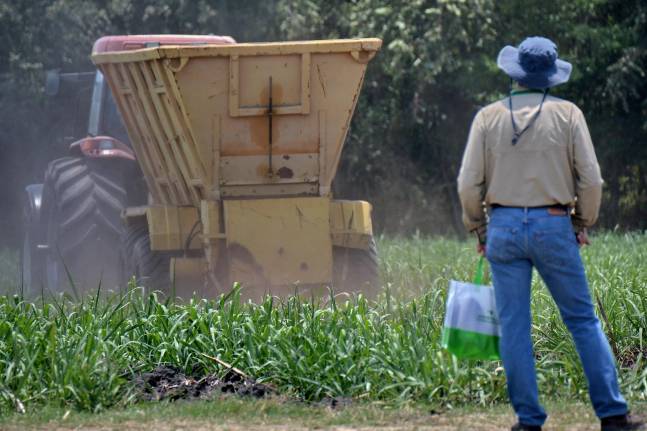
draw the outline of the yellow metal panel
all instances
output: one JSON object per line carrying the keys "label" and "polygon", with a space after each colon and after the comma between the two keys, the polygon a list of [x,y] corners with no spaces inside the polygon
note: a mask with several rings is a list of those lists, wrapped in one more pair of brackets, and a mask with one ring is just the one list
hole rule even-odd
{"label": "yellow metal panel", "polygon": [[329,199],[315,197],[309,198],[260,199],[256,200],[224,200],[224,209],[228,251],[230,260],[230,281],[237,281],[272,291],[272,286],[291,285],[295,283],[310,284],[319,284],[331,282],[332,276],[332,248],[329,219],[330,210]]}
{"label": "yellow metal panel", "polygon": [[[260,184],[268,181],[269,171],[268,156],[248,156],[246,157],[222,157],[220,170],[221,178],[220,185],[237,185]],[[269,180],[273,183],[316,183],[318,179],[319,167],[319,154],[298,154],[279,156],[274,156],[272,176]]]}
{"label": "yellow metal panel", "polygon": [[166,204],[177,201],[173,196],[171,199],[159,179],[167,178],[168,172],[162,164],[161,158],[152,145],[153,141],[150,129],[140,114],[143,108],[135,89],[135,85],[124,65],[120,63],[107,65],[104,74],[113,92],[128,131],[132,144],[144,173],[152,195],[155,202]]}
{"label": "yellow metal panel", "polygon": [[219,202],[207,201],[201,201],[200,217],[202,226],[202,237],[205,242],[214,240],[224,238],[221,228],[219,206]]}
{"label": "yellow metal panel", "polygon": [[119,65],[115,64],[109,64],[105,66],[110,72],[105,77],[120,111],[128,114],[122,115],[123,120],[128,131],[133,134],[136,138],[131,140],[136,152],[145,156],[139,161],[147,183],[149,191],[154,201],[158,202],[162,202],[161,190],[155,180],[157,177],[157,171],[153,165],[153,160],[146,147],[142,145],[143,139],[141,132],[134,121],[134,115],[130,112],[131,108],[129,101],[132,97],[132,93],[126,82],[122,79],[118,69]]}
{"label": "yellow metal panel", "polygon": [[[184,205],[195,203],[198,199],[188,180],[192,177],[186,164],[183,152],[184,148],[180,143],[182,133],[177,133],[177,128],[173,128],[173,123],[170,118],[168,98],[168,87],[160,83],[157,79],[159,75],[159,62],[137,63],[138,69],[133,69],[133,76],[143,76],[145,80],[138,78],[138,84],[145,94],[139,97],[148,101],[144,105],[151,127],[156,131],[156,142],[158,149],[174,172],[173,181],[177,188],[183,195],[183,199],[180,203]],[[152,69],[157,70],[154,74]]]}
{"label": "yellow metal panel", "polygon": [[164,46],[144,49],[119,52],[96,53],[92,55],[92,59],[95,64],[127,62],[164,58],[201,57],[207,56],[260,55],[275,55],[287,52],[294,53],[337,53],[369,51],[380,51],[382,40],[375,38],[357,38],[359,39],[321,40],[285,42],[255,43],[243,43],[228,45],[200,45]]}
{"label": "yellow metal panel", "polygon": [[[358,97],[368,62],[382,45],[379,39],[346,40],[195,46],[165,46],[143,50],[93,55],[93,59],[111,82],[129,82],[115,97],[123,99],[119,104],[138,158],[142,161],[148,182],[156,185],[154,193],[162,203],[180,206],[189,205],[198,206],[203,199],[217,200],[222,196],[294,196],[308,194],[314,185],[316,195],[328,196]],[[242,169],[233,185],[220,159],[237,157],[231,166],[259,166],[258,158],[268,158],[268,172],[277,172],[284,157],[297,157],[304,154],[319,155],[316,175],[293,176],[302,180],[303,187],[276,187],[277,175],[258,176],[258,169]],[[268,116],[270,88],[272,93],[272,116]],[[311,166],[302,172],[311,173]]]}
{"label": "yellow metal panel", "polygon": [[135,57],[139,61],[145,60],[160,59],[160,53],[155,50],[145,49],[140,50],[136,50],[137,54],[129,58],[125,58],[121,53],[114,52],[112,53],[108,52],[101,55],[101,57],[94,58],[93,54],[93,60],[95,64],[118,63],[122,63],[132,61]]}
{"label": "yellow metal panel", "polygon": [[319,184],[319,196],[330,196],[330,186],[332,185],[325,182],[328,177],[327,172],[327,150],[326,127],[326,112],[322,110],[318,112],[319,148],[319,177],[325,180]]}
{"label": "yellow metal panel", "polygon": [[320,85],[313,85],[313,104],[325,112],[324,122],[319,124],[324,127],[319,130],[321,145],[324,145],[326,158],[323,163],[325,170],[325,175],[320,175],[320,183],[324,190],[329,189],[337,171],[342,150],[363,83],[367,64],[358,62],[350,55],[328,54],[322,54],[313,59],[313,70],[317,75],[317,81]]}
{"label": "yellow metal panel", "polygon": [[[230,62],[230,96],[229,112],[232,117],[266,115],[268,110],[269,90],[268,82],[272,78],[273,115],[308,114],[310,106],[310,52],[300,54],[282,54],[258,56],[232,56]],[[241,80],[244,85],[240,86]]]}
{"label": "yellow metal panel", "polygon": [[308,183],[304,184],[300,183],[294,184],[275,184],[253,185],[240,185],[222,186],[221,193],[223,197],[268,197],[283,196],[287,195],[292,196],[315,196],[319,193],[316,184]]}
{"label": "yellow metal panel", "polygon": [[[173,98],[164,98],[167,104],[167,109],[177,135],[175,139],[182,155],[181,155],[186,161],[189,172],[188,183],[195,188],[199,196],[203,196],[206,183],[206,175],[204,161],[200,156],[199,145],[196,141],[187,112],[186,107],[182,100],[182,95],[176,81],[176,75],[172,66],[167,66],[165,75],[159,74],[165,78],[165,86],[173,94]],[[200,202],[193,202],[197,206]],[[171,100],[177,101],[173,104]]]}
{"label": "yellow metal panel", "polygon": [[[188,192],[180,181],[180,176],[174,159],[169,154],[165,147],[166,140],[160,131],[162,127],[155,116],[149,116],[153,110],[150,95],[144,86],[142,78],[132,64],[121,64],[121,75],[127,81],[132,92],[133,100],[130,113],[137,119],[138,127],[145,141],[141,144],[149,150],[154,162],[159,168],[157,183],[165,192],[163,202],[179,205],[185,205],[189,203]],[[138,159],[146,157],[146,153],[137,153]],[[132,141],[134,136],[130,136]]]}
{"label": "yellow metal panel", "polygon": [[221,206],[219,202],[207,201],[201,201],[200,213],[202,228],[202,240],[204,251],[204,258],[206,262],[208,271],[207,281],[210,286],[214,289],[228,282],[218,278],[222,276],[218,270],[219,263],[224,254],[225,244],[225,236],[223,232],[224,224],[222,220],[220,212]]}
{"label": "yellow metal panel", "polygon": [[192,237],[188,249],[198,249],[202,248],[200,233],[199,218],[197,208],[189,207],[152,206],[147,208],[146,214],[149,228],[151,250],[161,251],[184,250],[190,236]]}
{"label": "yellow metal panel", "polygon": [[189,299],[195,295],[198,298],[215,298],[217,294],[216,288],[205,282],[205,277],[207,270],[207,263],[205,259],[201,258],[171,258],[170,265],[171,291],[171,295],[184,299]]}
{"label": "yellow metal panel", "polygon": [[127,207],[122,213],[122,219],[127,226],[132,225],[136,223],[140,223],[142,219],[146,218],[146,215],[148,207],[146,206],[138,206],[136,207]]}
{"label": "yellow metal panel", "polygon": [[331,202],[330,209],[330,225],[332,241],[333,245],[350,248],[367,249],[372,233],[371,206],[368,202],[362,201],[337,200]]}

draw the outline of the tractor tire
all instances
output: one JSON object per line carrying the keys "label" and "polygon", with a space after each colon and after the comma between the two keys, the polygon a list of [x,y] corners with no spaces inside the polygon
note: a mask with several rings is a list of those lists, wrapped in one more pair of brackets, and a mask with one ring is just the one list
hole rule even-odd
{"label": "tractor tire", "polygon": [[26,226],[23,236],[23,243],[20,256],[21,278],[21,293],[24,298],[32,298],[38,290],[38,285],[42,283],[42,268],[36,260],[37,253],[35,249],[36,247],[33,231],[30,227]]}
{"label": "tractor tire", "polygon": [[80,294],[97,291],[101,285],[101,290],[118,290],[120,281],[120,246],[124,228],[121,218],[122,210],[126,207],[127,195],[123,182],[122,162],[113,160],[98,160],[76,157],[66,157],[50,162],[45,175],[43,190],[42,215],[46,228],[47,252],[44,271],[45,284],[52,293],[65,291]]}
{"label": "tractor tire", "polygon": [[145,223],[127,226],[124,236],[123,244],[124,270],[123,278],[128,282],[134,275],[137,287],[143,287],[145,293],[156,291],[160,291],[168,295],[171,290],[170,276],[169,272],[170,266],[170,258],[169,254],[153,251],[150,249],[150,240],[148,227]]}
{"label": "tractor tire", "polygon": [[379,268],[377,246],[373,237],[371,237],[368,249],[357,249],[341,247],[333,247],[333,285],[336,292],[361,293],[366,297],[373,300],[377,296],[381,287],[379,272]]}
{"label": "tractor tire", "polygon": [[42,184],[33,184],[26,187],[25,191],[23,207],[23,243],[20,256],[21,280],[20,292],[24,298],[33,298],[37,294],[41,293],[44,288],[43,269],[44,265],[43,256],[39,249],[39,245],[43,243],[43,232],[39,221],[40,215],[40,204],[42,189]]}

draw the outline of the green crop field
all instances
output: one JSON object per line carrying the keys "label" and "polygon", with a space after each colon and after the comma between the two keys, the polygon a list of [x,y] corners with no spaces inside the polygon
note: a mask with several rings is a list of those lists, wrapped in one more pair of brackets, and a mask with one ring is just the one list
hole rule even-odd
{"label": "green crop field", "polygon": [[[172,366],[193,377],[224,372],[212,357],[226,361],[262,383],[267,383],[278,392],[274,400],[221,401],[221,410],[205,407],[202,400],[186,411],[210,410],[248,417],[264,409],[301,418],[331,402],[358,406],[359,416],[347,415],[349,421],[363,423],[398,420],[397,412],[463,412],[469,417],[489,411],[502,411],[505,426],[512,419],[506,406],[505,380],[500,362],[462,362],[443,351],[439,345],[448,283],[450,279],[470,280],[477,260],[472,242],[414,237],[406,239],[383,238],[379,243],[384,291],[375,304],[360,298],[338,297],[324,304],[297,298],[281,301],[269,298],[260,305],[239,303],[236,291],[216,301],[195,300],[179,303],[154,294],[142,295],[133,283],[124,295],[89,295],[78,301],[46,295],[30,303],[13,294],[0,296],[0,425],[37,423],[70,414],[87,419],[122,414],[125,421],[135,420],[133,410],[150,411],[155,403],[141,402],[132,377],[162,364]],[[617,356],[623,393],[639,408],[647,407],[647,234],[610,234],[594,235],[593,245],[583,250],[591,286],[597,301],[596,308]],[[586,383],[570,338],[542,282],[535,277],[533,298],[534,340],[540,388],[545,399],[559,411],[565,412],[564,399],[591,424],[594,419],[586,404]],[[17,259],[13,252],[0,252],[0,282],[5,293],[18,288]],[[336,424],[323,414],[320,426]],[[25,414],[14,413],[24,405]],[[297,422],[305,427],[312,422]]]}

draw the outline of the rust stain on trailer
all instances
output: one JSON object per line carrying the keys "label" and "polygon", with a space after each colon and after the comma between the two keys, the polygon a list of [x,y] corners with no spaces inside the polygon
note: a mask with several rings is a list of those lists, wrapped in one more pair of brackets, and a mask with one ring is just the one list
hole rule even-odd
{"label": "rust stain on trailer", "polygon": [[283,166],[284,167],[279,168],[276,173],[277,173],[278,177],[282,179],[287,179],[291,178],[295,175],[294,174],[293,170],[287,167]]}

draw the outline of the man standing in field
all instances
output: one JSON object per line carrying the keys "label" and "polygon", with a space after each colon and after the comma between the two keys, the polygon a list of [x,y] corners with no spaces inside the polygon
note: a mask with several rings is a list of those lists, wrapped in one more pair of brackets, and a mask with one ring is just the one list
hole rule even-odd
{"label": "man standing in field", "polygon": [[532,269],[536,268],[549,290],[574,340],[587,378],[590,398],[604,431],[643,429],[642,424],[629,418],[627,404],[619,391],[615,364],[609,345],[594,311],[578,246],[588,244],[587,230],[597,219],[601,198],[602,178],[585,119],[579,108],[570,102],[548,95],[549,88],[567,82],[572,68],[571,64],[558,59],[556,45],[545,37],[529,37],[517,47],[505,46],[498,55],[498,65],[515,83],[509,97],[482,108],[473,120],[458,180],[465,227],[479,236],[478,251],[486,256],[490,263],[501,329],[500,351],[507,377],[508,393],[519,421],[511,430],[541,430],[547,414],[539,403],[531,335],[530,297]]}

